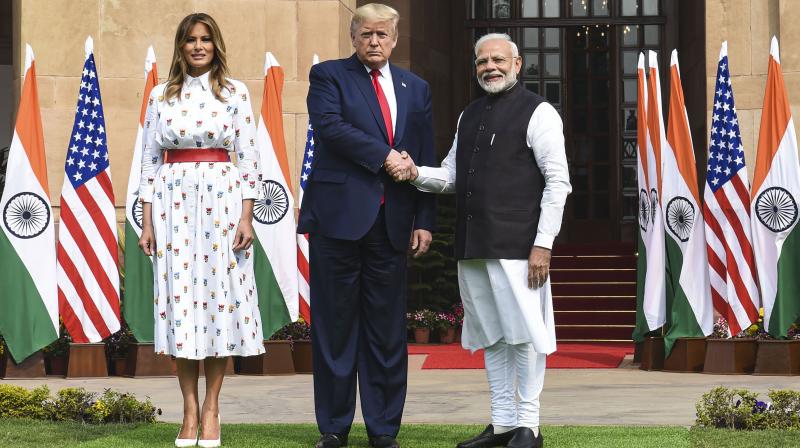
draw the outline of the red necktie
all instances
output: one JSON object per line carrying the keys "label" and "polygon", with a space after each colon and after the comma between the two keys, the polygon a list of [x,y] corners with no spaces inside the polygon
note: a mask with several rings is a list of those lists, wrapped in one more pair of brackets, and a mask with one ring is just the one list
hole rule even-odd
{"label": "red necktie", "polygon": [[385,96],[378,79],[380,75],[380,71],[374,68],[370,73],[372,77],[373,86],[375,90],[387,131],[388,141],[389,145],[393,147],[393,131],[391,114],[388,102]]}
{"label": "red necktie", "polygon": [[[387,132],[389,146],[393,147],[393,131],[391,113],[388,102],[384,94],[378,79],[380,75],[380,70],[374,69],[369,73],[371,74],[373,86],[376,92],[377,97],[386,128]],[[382,206],[385,202],[385,196],[382,194],[380,203]]]}

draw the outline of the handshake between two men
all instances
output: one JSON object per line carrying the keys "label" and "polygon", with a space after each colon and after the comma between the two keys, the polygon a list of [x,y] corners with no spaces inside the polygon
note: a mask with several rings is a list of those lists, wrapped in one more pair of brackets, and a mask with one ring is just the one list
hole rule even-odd
{"label": "handshake between two men", "polygon": [[406,151],[399,152],[394,149],[392,149],[384,164],[384,168],[389,175],[397,182],[412,181],[416,179],[418,175],[417,167],[413,160]]}

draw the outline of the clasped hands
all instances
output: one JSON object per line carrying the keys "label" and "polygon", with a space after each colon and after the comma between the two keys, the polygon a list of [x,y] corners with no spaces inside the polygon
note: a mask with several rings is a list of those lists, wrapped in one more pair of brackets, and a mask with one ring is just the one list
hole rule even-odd
{"label": "clasped hands", "polygon": [[418,174],[417,168],[413,160],[406,151],[399,152],[392,148],[384,163],[384,168],[389,175],[393,178],[395,182],[413,181],[417,178]]}

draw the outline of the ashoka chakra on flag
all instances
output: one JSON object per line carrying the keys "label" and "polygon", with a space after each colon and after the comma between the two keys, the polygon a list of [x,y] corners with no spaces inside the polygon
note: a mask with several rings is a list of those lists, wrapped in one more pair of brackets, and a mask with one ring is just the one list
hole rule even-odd
{"label": "ashoka chakra on flag", "polygon": [[670,200],[667,206],[667,225],[671,232],[682,242],[688,242],[695,219],[695,212],[694,207],[690,201],[685,198],[680,196],[676,196]]}
{"label": "ashoka chakra on flag", "polygon": [[650,221],[650,202],[648,194],[646,190],[641,189],[639,199],[639,223],[640,227],[643,231],[647,231],[648,225]]}
{"label": "ashoka chakra on flag", "polygon": [[791,227],[797,218],[798,210],[796,202],[790,193],[786,189],[779,187],[772,187],[766,189],[758,196],[755,207],[758,218],[761,223],[773,232],[781,232]]}
{"label": "ashoka chakra on flag", "polygon": [[50,211],[46,201],[40,196],[34,193],[28,192],[22,192],[13,196],[7,203],[3,211],[3,221],[10,233],[19,238],[26,239],[35,237],[39,235],[46,229],[50,219]]}
{"label": "ashoka chakra on flag", "polygon": [[254,218],[259,222],[263,224],[274,224],[281,220],[287,213],[289,206],[289,200],[286,191],[282,185],[277,182],[271,180],[267,180],[262,182],[261,194],[254,204]]}

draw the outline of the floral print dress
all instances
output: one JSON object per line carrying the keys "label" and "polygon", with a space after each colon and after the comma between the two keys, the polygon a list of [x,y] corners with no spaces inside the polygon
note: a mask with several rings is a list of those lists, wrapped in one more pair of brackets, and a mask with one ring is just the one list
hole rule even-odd
{"label": "floral print dress", "polygon": [[[233,252],[232,247],[242,209],[242,199],[256,199],[259,175],[258,154],[255,143],[255,126],[248,90],[241,82],[229,79],[230,87],[222,90],[223,102],[214,98],[207,73],[197,78],[187,76],[179,98],[164,99],[165,83],[152,89],[146,113],[143,140],[142,179],[139,191],[140,201],[152,203],[152,220],[155,234],[154,279],[155,347],[157,353],[190,359],[203,359],[207,357],[250,356],[264,352],[257,291],[253,271],[253,253],[252,249]],[[202,162],[164,163],[163,153],[166,149],[221,148],[237,153],[239,163]]]}

